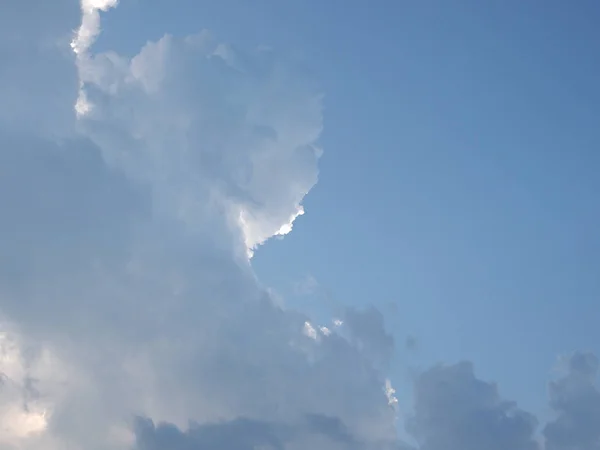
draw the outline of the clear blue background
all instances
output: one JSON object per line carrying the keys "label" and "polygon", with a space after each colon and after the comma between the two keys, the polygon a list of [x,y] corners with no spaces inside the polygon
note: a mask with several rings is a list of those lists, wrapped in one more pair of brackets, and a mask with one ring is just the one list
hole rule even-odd
{"label": "clear blue background", "polygon": [[[596,0],[505,1],[457,0],[404,1],[312,0],[222,0],[218,2],[191,0],[128,0],[121,3],[118,14],[107,14],[99,46],[122,48],[126,33],[132,54],[144,43],[138,36],[159,38],[166,29],[178,36],[208,28],[225,41],[249,47],[264,44],[304,62],[325,92],[325,124],[320,182],[305,200],[307,214],[297,221],[294,232],[281,241],[272,241],[257,252],[254,263],[263,281],[290,295],[292,284],[312,273],[333,300],[348,305],[376,304],[386,316],[388,328],[397,337],[398,355],[392,372],[404,404],[408,391],[407,368],[439,361],[473,360],[480,377],[498,381],[503,394],[543,417],[545,413],[545,390],[557,355],[577,349],[600,351],[599,302],[600,286],[600,218],[598,198],[600,191],[600,70],[600,5]],[[323,295],[299,300],[317,312]],[[416,350],[402,349],[408,333],[418,338]]]}

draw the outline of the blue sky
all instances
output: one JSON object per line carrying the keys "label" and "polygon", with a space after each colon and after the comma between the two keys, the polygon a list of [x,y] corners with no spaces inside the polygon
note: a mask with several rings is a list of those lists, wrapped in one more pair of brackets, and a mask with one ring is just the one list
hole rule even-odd
{"label": "blue sky", "polygon": [[[0,202],[7,218],[0,227],[0,319],[0,369],[11,386],[0,399],[0,447],[26,449],[166,450],[240,447],[389,450],[462,450],[472,448],[530,450],[595,450],[600,440],[600,394],[596,386],[600,335],[597,325],[600,263],[598,194],[600,159],[597,4],[590,0],[576,2],[388,1],[375,6],[360,1],[190,0],[99,0],[82,13],[76,0],[57,0],[56,6],[33,0],[31,9],[10,0],[1,33],[0,94],[9,100],[0,109]],[[303,205],[305,212],[282,239],[275,235]],[[397,410],[390,406],[384,390],[388,378],[397,391]],[[74,29],[79,29],[74,55],[68,45]],[[41,380],[35,390],[27,380]]]}
{"label": "blue sky", "polygon": [[395,303],[399,312],[387,322],[401,340],[404,332],[414,333],[420,341],[418,361],[470,359],[484,378],[498,380],[501,390],[531,409],[545,413],[546,386],[538,380],[550,378],[555,355],[579,348],[597,350],[598,247],[598,214],[594,199],[599,189],[598,118],[597,51],[596,5],[582,1],[575,7],[559,2],[548,3],[502,2],[503,6],[484,6],[477,2],[428,2],[426,6],[401,4],[379,8],[327,7],[326,16],[306,37],[314,48],[326,49],[328,63],[315,63],[327,76],[326,125],[320,183],[306,201],[307,213],[288,240],[270,243],[257,257],[258,268],[268,275],[284,259],[282,278],[289,277],[289,265],[298,273],[312,273],[341,301]]}
{"label": "blue sky", "polygon": [[597,5],[593,2],[504,2],[494,5],[473,1],[447,2],[388,2],[375,6],[360,2],[230,2],[188,2],[181,6],[191,13],[183,20],[178,11],[164,11],[158,3],[122,5],[122,14],[107,18],[107,25],[123,30],[128,24],[127,8],[135,15],[142,8],[153,18],[142,26],[152,35],[166,26],[184,33],[199,26],[209,28],[228,41],[254,44],[275,43],[276,50],[303,59],[322,85],[325,96],[325,125],[319,183],[305,200],[307,214],[299,220],[291,236],[269,243],[257,253],[254,264],[262,278],[284,291],[291,292],[293,283],[311,273],[336,301],[357,305],[376,303],[386,314],[388,325],[400,342],[410,333],[419,339],[419,350],[397,366],[464,359],[474,360],[479,375],[498,381],[502,391],[540,413],[544,411],[547,387],[539,381],[550,378],[556,355],[580,349],[598,350],[597,308],[600,243],[597,231],[600,220],[594,200],[600,188],[597,172],[600,165],[598,117]]}

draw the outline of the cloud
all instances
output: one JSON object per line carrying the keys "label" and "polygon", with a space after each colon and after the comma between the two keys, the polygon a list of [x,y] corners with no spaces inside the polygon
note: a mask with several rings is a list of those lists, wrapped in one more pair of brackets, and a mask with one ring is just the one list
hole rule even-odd
{"label": "cloud", "polygon": [[534,416],[520,409],[516,403],[500,398],[496,385],[476,378],[471,363],[464,362],[453,365],[439,365],[420,374],[415,381],[414,414],[406,421],[407,429],[414,437],[420,450],[499,449],[593,450],[600,448],[600,395],[596,383],[598,372],[598,358],[590,353],[577,353],[561,359],[565,374],[549,384],[550,405],[557,415],[542,428],[542,437],[537,434],[538,421]]}
{"label": "cloud", "polygon": [[[46,428],[46,410],[43,405],[39,405],[35,398],[35,392],[31,383],[27,368],[25,367],[24,356],[19,345],[12,336],[5,332],[0,335],[0,389],[0,444],[9,444],[16,439],[26,437],[40,433]],[[22,408],[23,403],[26,407]]]}
{"label": "cloud", "polygon": [[83,116],[91,112],[93,105],[89,102],[85,88],[85,82],[84,75],[88,69],[89,50],[98,37],[100,33],[101,20],[100,13],[117,7],[119,0],[81,0],[81,23],[74,36],[71,42],[71,47],[75,53],[79,74],[79,89],[77,99],[75,103],[75,111],[78,116]]}
{"label": "cloud", "polygon": [[[165,208],[164,214],[178,217],[192,226],[201,226],[198,222],[208,215],[201,209],[209,206],[223,213],[241,235],[249,254],[270,237],[290,232],[294,219],[303,213],[302,199],[317,181],[317,162],[320,152],[316,144],[322,128],[321,96],[310,83],[296,77],[269,52],[257,51],[236,59],[234,50],[230,48],[225,59],[219,51],[222,46],[205,33],[179,41],[168,35],[156,42],[147,44],[138,55],[128,60],[111,53],[97,55],[88,61],[82,78],[97,109],[84,120],[87,132],[102,150],[107,161],[127,173],[130,178],[153,185],[157,208]],[[231,59],[245,61],[233,66]]]}
{"label": "cloud", "polygon": [[415,438],[421,450],[473,450],[477,449],[500,450],[508,449],[517,450],[534,450],[540,448],[533,436],[538,422],[533,416],[519,409],[516,404],[501,399],[495,385],[476,379],[471,363],[462,362],[454,365],[433,367],[420,375],[415,384],[415,399],[414,414],[407,422],[407,429]]}
{"label": "cloud", "polygon": [[[80,10],[71,0],[11,2],[0,18],[0,50],[4,62],[0,73],[0,207],[0,448],[11,450],[132,450],[247,448],[399,450],[408,447],[397,440],[395,391],[385,372],[396,348],[379,310],[346,308],[331,328],[317,326],[302,312],[283,309],[256,277],[249,256],[271,237],[289,233],[296,218],[304,213],[302,200],[317,182],[323,99],[319,87],[273,50],[242,50],[220,42],[207,32],[181,39],[168,35],[147,44],[132,58],[115,52],[94,53],[92,46],[100,31],[100,13],[116,7],[117,1],[84,2]],[[476,379],[470,363],[433,367],[416,378],[414,414],[407,424],[420,450],[538,449],[535,418],[499,396],[495,385]],[[598,361],[590,354],[577,354],[568,360],[566,375],[550,385],[550,403],[557,416],[542,429],[546,450],[594,450],[598,443],[599,396],[595,383]],[[85,102],[77,120],[73,105],[78,99]],[[68,43],[77,27],[72,49]]]}
{"label": "cloud", "polygon": [[[91,45],[98,31],[97,13],[109,4],[94,3],[76,37],[82,42],[77,58],[51,49],[52,58],[22,68],[49,75],[42,92],[24,102],[22,117],[36,117],[35,121],[15,128],[12,119],[0,120],[0,198],[4,217],[0,224],[0,314],[12,336],[11,357],[1,362],[7,388],[2,391],[2,445],[9,449],[127,449],[147,445],[136,416],[157,424],[146,433],[161,434],[165,424],[185,431],[190,420],[198,425],[203,439],[224,424],[250,431],[267,423],[290,448],[357,442],[365,448],[377,448],[395,441],[394,414],[386,399],[385,376],[353,342],[323,328],[312,328],[320,339],[304,335],[309,316],[280,308],[256,278],[248,255],[270,237],[288,232],[302,208],[302,199],[317,181],[318,141],[322,128],[322,96],[313,83],[271,50],[242,51],[220,43],[207,33],[180,39],[168,35],[147,45],[131,58],[112,52],[93,54]],[[71,104],[83,85],[93,108],[75,122]],[[26,97],[31,79],[10,78],[10,82]],[[56,90],[59,94],[53,105],[35,106]],[[187,430],[182,439],[199,440],[200,432]],[[68,35],[68,27],[49,30],[51,36]]]}
{"label": "cloud", "polygon": [[388,364],[393,355],[395,345],[393,337],[385,328],[384,318],[381,312],[376,308],[372,306],[362,310],[349,307],[345,311],[343,319],[344,329],[347,330],[351,342],[376,364],[384,366]]}
{"label": "cloud", "polygon": [[317,450],[352,449],[366,449],[365,445],[354,438],[349,431],[338,419],[320,415],[309,414],[300,420],[292,424],[277,422],[272,423],[241,418],[226,422],[191,425],[188,430],[182,431],[170,424],[164,423],[156,425],[150,420],[137,418],[135,428],[137,450],[160,450],[168,448],[175,450],[185,449],[192,450],[224,450],[228,449],[251,450],[258,448],[271,449],[290,449],[311,448]]}
{"label": "cloud", "polygon": [[598,357],[590,353],[576,353],[566,360],[566,374],[558,380],[550,384],[550,405],[557,414],[557,418],[546,425],[543,432],[546,439],[546,450],[593,450],[600,449],[600,393],[596,383],[599,365]]}
{"label": "cloud", "polygon": [[82,15],[81,24],[77,31],[75,36],[71,42],[71,46],[74,52],[79,55],[83,54],[88,51],[100,33],[100,12],[105,12],[112,8],[115,8],[118,4],[118,0],[81,0],[81,11]]}

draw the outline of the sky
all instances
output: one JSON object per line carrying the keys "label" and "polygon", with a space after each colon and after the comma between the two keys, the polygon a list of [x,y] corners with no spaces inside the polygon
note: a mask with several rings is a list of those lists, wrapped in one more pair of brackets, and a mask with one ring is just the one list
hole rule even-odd
{"label": "sky", "polygon": [[269,450],[273,449],[442,450],[600,450],[600,421],[598,299],[600,292],[600,215],[595,200],[600,188],[598,53],[600,7],[593,1],[480,2],[474,0],[415,2],[228,0],[5,0],[0,17],[0,302],[0,450]]}

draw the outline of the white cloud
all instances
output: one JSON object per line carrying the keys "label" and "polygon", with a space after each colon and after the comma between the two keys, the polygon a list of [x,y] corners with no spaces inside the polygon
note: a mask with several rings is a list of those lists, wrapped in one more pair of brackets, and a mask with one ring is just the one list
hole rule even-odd
{"label": "white cloud", "polygon": [[312,326],[310,322],[306,321],[303,328],[303,333],[308,337],[314,340],[317,340],[318,335],[316,329]]}
{"label": "white cloud", "polygon": [[68,376],[66,366],[57,359],[50,349],[37,344],[26,341],[6,322],[1,325],[4,331],[0,333],[0,448],[28,448],[31,442],[51,448],[52,440],[44,439],[48,426],[48,420],[52,413],[54,401],[66,396],[64,383]]}
{"label": "white cloud", "polygon": [[105,12],[118,5],[118,0],[81,0],[81,9],[82,17],[81,24],[77,31],[75,36],[72,41],[71,46],[76,54],[81,55],[88,51],[100,33],[100,11]]}
{"label": "white cloud", "polygon": [[[172,424],[184,433],[191,419],[207,430],[211,423],[273,424],[279,430],[294,430],[284,439],[289,448],[357,442],[365,448],[395,441],[394,421],[381,387],[385,378],[353,344],[332,334],[325,339],[306,339],[302,332],[309,319],[300,313],[282,310],[258,282],[246,254],[271,237],[289,232],[294,218],[302,211],[302,199],[317,181],[318,140],[322,127],[321,94],[271,51],[242,52],[220,44],[206,33],[183,39],[168,36],[147,45],[132,59],[113,52],[93,54],[91,45],[99,30],[98,13],[115,3],[90,4],[76,39],[77,57],[51,60],[66,72],[77,62],[79,80],[94,107],[69,130],[72,109],[38,113],[37,127],[14,129],[8,121],[0,121],[0,200],[4,208],[0,226],[0,305],[9,322],[17,325],[22,340],[41,346],[57,362],[47,365],[41,353],[31,362],[2,367],[11,377],[10,396],[2,400],[5,441],[20,449],[109,449],[148,448],[132,421],[135,416]],[[45,89],[69,92],[58,102],[71,108],[79,87],[76,78],[55,76]],[[36,398],[23,407],[29,373],[43,381],[36,386]],[[50,128],[59,113],[64,127],[51,138],[40,128]],[[28,87],[25,80],[11,79],[25,93]],[[327,332],[310,326],[318,338]],[[30,98],[23,111],[35,109]]]}
{"label": "white cloud", "polygon": [[46,416],[46,410],[43,405],[38,405],[35,399],[29,399],[27,382],[28,377],[20,347],[13,337],[3,332],[0,336],[0,367],[2,390],[2,396],[0,402],[0,444],[15,444],[19,440],[44,431],[47,425]]}
{"label": "white cloud", "polygon": [[129,60],[111,53],[96,55],[85,63],[82,79],[97,110],[85,119],[86,130],[103,151],[106,159],[133,179],[153,185],[157,207],[165,214],[178,217],[193,227],[201,227],[208,206],[227,216],[250,252],[271,237],[288,233],[294,220],[303,213],[302,199],[317,181],[317,140],[321,131],[321,97],[310,84],[298,78],[273,59],[273,54],[260,51],[245,56],[248,65],[242,72],[215,53],[219,46],[204,32],[200,37],[179,41],[167,35],[156,43],[148,43],[138,55]]}
{"label": "white cloud", "polygon": [[331,331],[328,327],[322,326],[319,329],[324,336],[328,336],[331,335],[332,332]]}
{"label": "white cloud", "polygon": [[390,380],[386,378],[385,382],[384,391],[388,400],[388,404],[393,407],[396,407],[398,403],[398,399],[395,395],[396,391],[393,387]]}
{"label": "white cloud", "polygon": [[89,50],[100,34],[101,20],[100,13],[108,11],[109,9],[117,7],[119,0],[80,0],[81,14],[81,23],[74,36],[71,42],[71,47],[75,53],[79,74],[79,89],[77,99],[74,106],[76,114],[81,117],[91,113],[94,105],[89,101],[85,86],[85,72],[88,71]]}
{"label": "white cloud", "polygon": [[[241,51],[218,42],[207,32],[181,39],[167,35],[146,45],[132,58],[113,52],[94,54],[91,47],[100,30],[100,13],[116,6],[117,1],[85,2],[80,13],[73,1],[12,1],[0,18],[0,51],[6,63],[0,69],[0,163],[0,314],[4,320],[0,327],[0,448],[26,450],[143,450],[224,448],[349,449],[381,450],[407,448],[396,439],[394,406],[399,401],[385,371],[395,347],[380,311],[347,309],[331,328],[313,325],[306,315],[284,309],[257,280],[247,255],[271,237],[286,234],[303,210],[302,201],[317,181],[318,142],[322,127],[322,95],[271,50]],[[501,398],[494,384],[477,380],[469,363],[428,369],[416,379],[414,415],[408,424],[420,450],[488,448],[535,449],[544,445],[535,438],[536,418]],[[599,396],[595,380],[598,362],[591,354],[576,354],[568,360],[566,374],[550,386],[550,403],[557,416],[542,429],[547,450],[596,450],[598,439]],[[89,108],[76,123],[72,107],[78,97]],[[83,14],[70,54],[68,37]]]}

